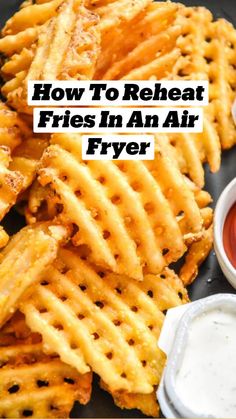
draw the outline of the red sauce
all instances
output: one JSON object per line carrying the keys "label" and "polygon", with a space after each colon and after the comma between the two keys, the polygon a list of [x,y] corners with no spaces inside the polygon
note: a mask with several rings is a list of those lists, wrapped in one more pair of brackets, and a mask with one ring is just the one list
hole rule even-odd
{"label": "red sauce", "polygon": [[228,258],[233,266],[236,268],[236,202],[231,208],[227,215],[224,225],[223,232],[223,240],[224,248]]}

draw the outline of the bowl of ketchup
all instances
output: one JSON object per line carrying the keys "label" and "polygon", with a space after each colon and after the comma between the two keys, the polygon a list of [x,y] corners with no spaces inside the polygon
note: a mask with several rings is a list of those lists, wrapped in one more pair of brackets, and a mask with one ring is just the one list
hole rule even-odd
{"label": "bowl of ketchup", "polygon": [[218,200],[215,211],[214,220],[214,245],[217,258],[224,274],[233,287],[236,288],[236,178],[234,178],[223,191]]}

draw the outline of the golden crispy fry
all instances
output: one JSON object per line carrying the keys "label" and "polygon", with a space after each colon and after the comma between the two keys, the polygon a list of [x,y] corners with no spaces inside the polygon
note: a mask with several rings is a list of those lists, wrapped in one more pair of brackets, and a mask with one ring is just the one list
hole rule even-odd
{"label": "golden crispy fry", "polygon": [[[236,78],[236,72],[234,68],[236,61],[236,31],[230,23],[222,19],[212,23],[212,14],[206,9],[201,7],[195,8],[191,8],[181,7],[175,23],[181,26],[182,36],[179,37],[177,44],[185,58],[182,62],[182,66],[179,70],[179,76],[189,79],[205,79],[209,80],[210,84],[209,92],[210,96],[210,104],[206,110],[212,124],[214,124],[220,138],[221,145],[223,149],[231,147],[236,141],[236,130],[231,115],[231,106],[235,96]],[[213,128],[209,127],[208,135],[214,139]]]}
{"label": "golden crispy fry", "polygon": [[0,101],[0,146],[4,146],[8,147],[11,151],[23,141],[26,138],[30,135],[30,130],[24,121],[20,118],[18,114],[7,107],[4,103]]}
{"label": "golden crispy fry", "polygon": [[31,4],[30,7],[24,8],[18,12],[8,20],[2,31],[3,38],[0,41],[0,51],[5,55],[9,57],[15,53],[19,53],[24,48],[31,49],[36,41],[44,24],[57,14],[57,10],[64,0],[53,0],[44,4]]}
{"label": "golden crispy fry", "polygon": [[180,213],[185,220],[186,224],[185,230],[182,230],[183,234],[190,234],[194,235],[194,233],[198,234],[201,231],[202,221],[199,215],[199,209],[194,197],[193,192],[195,192],[189,184],[181,174],[171,154],[167,150],[160,137],[156,137],[156,141],[157,145],[156,150],[156,159],[152,161],[147,161],[144,163],[160,186],[166,198],[171,206],[172,210],[176,217],[180,215]]}
{"label": "golden crispy fry", "polygon": [[180,31],[179,26],[171,26],[164,31],[159,34],[151,36],[138,45],[128,54],[124,58],[117,62],[117,61],[107,70],[103,77],[106,80],[119,79],[130,71],[140,67],[140,65],[145,65],[156,59],[157,56],[162,55],[170,51],[175,45],[177,37]]}
{"label": "golden crispy fry", "polygon": [[38,221],[46,221],[54,219],[58,214],[59,206],[60,204],[55,201],[55,195],[48,185],[44,187],[39,183],[37,179],[36,179],[29,190],[27,197],[28,202],[26,206],[23,210],[23,214],[26,218],[26,222],[29,224],[33,224]]}
{"label": "golden crispy fry", "polygon": [[19,73],[28,69],[32,63],[35,52],[35,48],[28,49],[24,48],[19,52],[21,53],[17,54],[14,54],[11,58],[10,60],[5,61],[4,65],[2,66],[1,71],[5,78],[11,78],[18,74]]}
{"label": "golden crispy fry", "polygon": [[22,192],[24,179],[21,173],[15,171],[9,170],[10,156],[10,149],[5,146],[0,146],[0,220],[2,220],[4,216],[15,203],[18,196],[21,191]]}
{"label": "golden crispy fry", "polygon": [[185,262],[183,266],[180,271],[180,277],[184,284],[187,285],[191,284],[197,276],[199,267],[204,261],[212,248],[213,240],[213,229],[211,225],[208,229],[204,231],[203,236],[200,241],[192,244],[189,249],[186,255]]}
{"label": "golden crispy fry", "polygon": [[32,120],[29,124],[24,119],[5,105],[4,103],[0,102],[0,149],[2,167],[1,172],[1,185],[2,183],[0,194],[3,203],[0,206],[0,215],[1,219],[10,208],[16,201],[25,189],[29,187],[35,178],[38,166],[38,162],[47,143],[46,138],[34,135],[30,127]]}
{"label": "golden crispy fry", "polygon": [[57,9],[61,4],[64,0],[54,0],[41,5],[35,4],[37,5],[32,5],[28,8],[24,8],[13,15],[7,22],[2,31],[3,36],[15,34],[20,32],[30,27],[40,26],[51,18],[56,15]]}
{"label": "golden crispy fry", "polygon": [[35,178],[39,160],[43,151],[47,144],[47,140],[42,137],[33,136],[33,134],[29,124],[20,116],[5,105],[4,103],[0,102],[0,152],[1,168],[0,172],[1,184],[0,198],[1,202],[0,207],[0,217],[1,220],[25,189],[29,187]]}
{"label": "golden crispy fry", "polygon": [[36,224],[36,225],[23,228],[21,231],[14,236],[0,254],[0,323],[2,325],[16,309],[22,296],[27,292],[29,287],[40,279],[41,275],[56,257],[59,243],[66,238],[68,234],[68,230],[61,226],[46,224]]}
{"label": "golden crispy fry", "polygon": [[[164,33],[173,22],[176,16],[177,5],[173,3],[149,2],[127,2],[132,13],[126,14],[126,8],[123,9],[123,19],[119,18],[117,23],[113,18],[114,24],[108,30],[104,30],[104,22],[110,21],[110,17],[109,9],[112,8],[114,14],[116,14],[116,4],[121,2],[105,3],[104,7],[98,7],[102,2],[89,2],[89,7],[101,16],[101,21],[99,25],[101,32],[101,52],[98,58],[94,79],[105,79],[120,78],[122,73],[125,74],[125,68],[126,64],[131,67],[133,63],[138,65],[153,60],[154,55],[162,48],[163,39],[165,38],[167,50],[171,48],[176,32],[177,28],[164,36]],[[151,52],[147,47],[150,43],[152,46]],[[142,6],[138,11],[137,5]],[[161,35],[157,39],[154,36]],[[145,54],[141,51],[145,49]],[[101,15],[101,9],[104,13]]]}
{"label": "golden crispy fry", "polygon": [[7,234],[2,226],[0,226],[0,248],[2,248],[6,246],[8,242],[9,238],[8,234]]}
{"label": "golden crispy fry", "polygon": [[209,119],[206,115],[204,119],[203,133],[197,134],[193,136],[196,146],[199,147],[202,154],[202,158],[203,162],[208,162],[212,172],[215,172],[219,170],[221,162],[221,148],[220,139],[215,126]]}
{"label": "golden crispy fry", "polygon": [[[213,221],[213,209],[207,206],[211,204],[213,200],[211,196],[207,191],[199,189],[189,178],[185,179],[190,189],[191,189],[194,194],[195,199],[200,211],[203,222],[203,229],[201,233],[198,237],[189,235],[186,238],[186,244],[191,250],[191,245],[199,240],[200,240],[204,239],[206,232],[204,231],[209,228]],[[181,224],[185,224],[185,220],[180,217],[180,219],[179,223]],[[209,249],[208,254],[211,249],[210,244],[209,245]],[[185,228],[182,225],[181,229]]]}
{"label": "golden crispy fry", "polygon": [[86,5],[92,8],[90,9],[94,11],[101,17],[99,27],[102,33],[110,31],[113,27],[117,27],[121,23],[125,22],[129,22],[139,14],[152,0],[118,0],[116,1],[108,2],[104,5],[99,6],[99,2],[95,5],[99,7],[94,8],[92,1]]}
{"label": "golden crispy fry", "polygon": [[141,65],[141,66],[125,74],[121,79],[128,80],[137,80],[159,79],[163,78],[168,77],[169,73],[171,73],[173,67],[180,55],[179,50],[176,48],[171,51],[172,52],[167,53],[162,56],[157,58],[149,63],[145,65]]}
{"label": "golden crispy fry", "polygon": [[[39,173],[39,180],[42,186],[50,185],[51,193],[39,191],[37,187],[30,192],[28,219],[37,217],[37,210],[45,212],[46,204],[49,217],[59,215],[61,222],[71,222],[78,228],[72,242],[77,246],[86,245],[91,253],[91,259],[98,264],[137,279],[142,279],[143,267],[147,272],[158,273],[168,264],[179,259],[185,251],[185,235],[197,235],[201,232],[202,220],[199,209],[193,194],[179,170],[169,156],[163,152],[161,142],[154,162],[89,161],[84,164],[81,158],[81,137],[77,135],[66,135],[61,134],[52,136],[51,145],[44,153],[42,160],[42,167]],[[180,212],[185,220],[185,227],[181,232],[177,217]],[[38,219],[44,219],[40,213]]]}
{"label": "golden crispy fry", "polygon": [[139,393],[148,394],[153,392],[153,386],[159,383],[160,378],[165,361],[165,356],[157,347],[157,341],[164,318],[163,311],[187,301],[187,295],[182,283],[174,273],[167,268],[160,276],[146,275],[144,282],[137,282],[126,277],[108,273],[94,268],[85,261],[80,258],[76,251],[61,249],[60,258],[47,272],[40,285],[35,287],[33,296],[27,301],[22,302],[21,309],[26,316],[26,322],[33,331],[41,333],[44,342],[50,350],[58,353],[63,361],[78,369],[80,373],[88,372],[89,366],[101,377],[111,391],[125,390],[131,393]]}
{"label": "golden crispy fry", "polygon": [[[0,39],[0,50],[3,55],[4,53],[4,56],[9,57],[13,56],[13,54],[21,54],[21,51],[25,48],[31,50],[31,49],[36,41],[40,32],[40,27],[32,28],[31,29],[30,27],[25,30],[14,35],[9,35],[4,37]],[[16,56],[11,59],[16,60]]]}
{"label": "golden crispy fry", "polygon": [[[42,137],[29,137],[13,151],[12,156],[12,160],[9,165],[9,168],[12,170],[17,171],[23,175],[23,188],[22,192],[26,190],[33,182],[36,176],[39,165],[39,161],[44,151],[48,144],[48,139]],[[20,200],[22,195],[18,196],[18,201]]]}
{"label": "golden crispy fry", "polygon": [[[204,228],[207,229],[209,228],[213,221],[213,209],[209,207],[208,207],[201,209],[201,213],[203,218],[204,224]],[[203,233],[203,237],[204,239],[204,235]]]}
{"label": "golden crispy fry", "polygon": [[203,133],[197,134],[184,133],[168,135],[165,141],[175,148],[171,151],[177,160],[181,171],[189,176],[189,177],[198,187],[202,188],[205,182],[204,177],[204,170],[203,163],[207,160],[213,173],[220,168],[221,148],[219,138],[213,124],[205,117],[204,120],[204,128]]}
{"label": "golden crispy fry", "polygon": [[101,388],[111,393],[112,396],[116,405],[122,409],[137,409],[141,411],[149,417],[159,417],[159,407],[156,396],[156,390],[149,394],[142,394],[128,393],[123,391],[119,391],[111,392],[106,384],[101,380],[100,383]]}
{"label": "golden crispy fry", "polygon": [[77,371],[69,366],[63,363],[54,355],[52,357],[43,353],[43,348],[40,335],[33,334],[27,329],[23,318],[20,318],[20,327],[24,329],[19,330],[19,319],[16,317],[11,320],[11,324],[0,332],[1,339],[0,348],[0,416],[8,418],[20,418],[27,415],[33,418],[51,418],[56,417],[63,418],[67,418],[73,406],[75,399],[84,405],[89,401],[91,393],[91,388],[92,374],[79,375]]}
{"label": "golden crispy fry", "polygon": [[194,193],[196,201],[200,209],[204,208],[212,202],[212,198],[210,194],[206,191],[197,189],[194,189]]}
{"label": "golden crispy fry", "polygon": [[27,106],[27,80],[86,79],[90,79],[93,75],[99,49],[100,35],[97,24],[98,20],[97,16],[83,7],[77,0],[54,0],[46,3],[29,6],[22,9],[8,21],[3,31],[5,37],[0,42],[0,51],[12,56],[12,42],[15,46],[16,54],[9,58],[2,67],[3,74],[6,78],[6,82],[2,89],[3,94],[7,97],[9,103],[16,109],[26,113],[31,113],[32,109]]}

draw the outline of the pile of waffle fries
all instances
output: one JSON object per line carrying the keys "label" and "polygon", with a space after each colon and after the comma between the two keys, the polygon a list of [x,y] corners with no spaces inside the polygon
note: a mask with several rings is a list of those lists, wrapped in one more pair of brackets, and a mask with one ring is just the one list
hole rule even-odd
{"label": "pile of waffle fries", "polygon": [[[182,4],[144,0],[27,0],[5,24],[0,41],[2,88],[4,103],[0,103],[0,222],[13,206],[25,215],[26,226],[11,238],[0,226],[0,408],[0,418],[45,417],[68,417],[75,401],[85,404],[90,401],[93,371],[99,376],[101,387],[112,395],[115,403],[122,408],[137,408],[147,415],[156,417],[160,414],[156,393],[165,362],[165,356],[156,345],[167,310],[189,301],[186,288],[197,276],[199,267],[212,249],[212,221],[211,196],[204,189],[204,164],[208,163],[213,173],[221,167],[221,151],[236,144],[236,130],[230,113],[236,89],[236,31],[230,23],[222,19],[214,21],[210,11],[201,7],[186,7]],[[155,159],[151,161],[82,161],[82,137],[78,134],[35,135],[32,129],[32,109],[27,104],[27,84],[29,80],[209,80],[210,102],[204,110],[204,131],[199,134],[156,134],[155,139]],[[168,265],[183,259],[182,268],[175,271]]]}

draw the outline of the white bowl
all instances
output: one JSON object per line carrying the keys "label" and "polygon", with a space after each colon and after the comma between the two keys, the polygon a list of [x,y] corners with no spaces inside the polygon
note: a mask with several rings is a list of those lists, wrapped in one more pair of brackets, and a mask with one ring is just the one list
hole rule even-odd
{"label": "white bowl", "polygon": [[194,319],[214,309],[220,309],[236,313],[236,294],[216,294],[199,300],[198,300],[190,304],[185,312],[179,320],[174,340],[169,354],[167,358],[167,363],[159,386],[157,392],[158,399],[162,412],[166,418],[170,419],[185,418],[197,418],[206,419],[213,418],[213,416],[207,415],[206,412],[196,412],[185,405],[178,393],[176,387],[176,376],[181,364],[188,341],[188,334],[190,326]]}
{"label": "white bowl", "polygon": [[217,258],[223,272],[226,277],[232,286],[236,289],[236,270],[228,258],[223,245],[223,229],[226,217],[230,209],[236,201],[236,178],[234,178],[227,186],[223,191],[218,200],[215,211],[214,218],[214,245]]}

